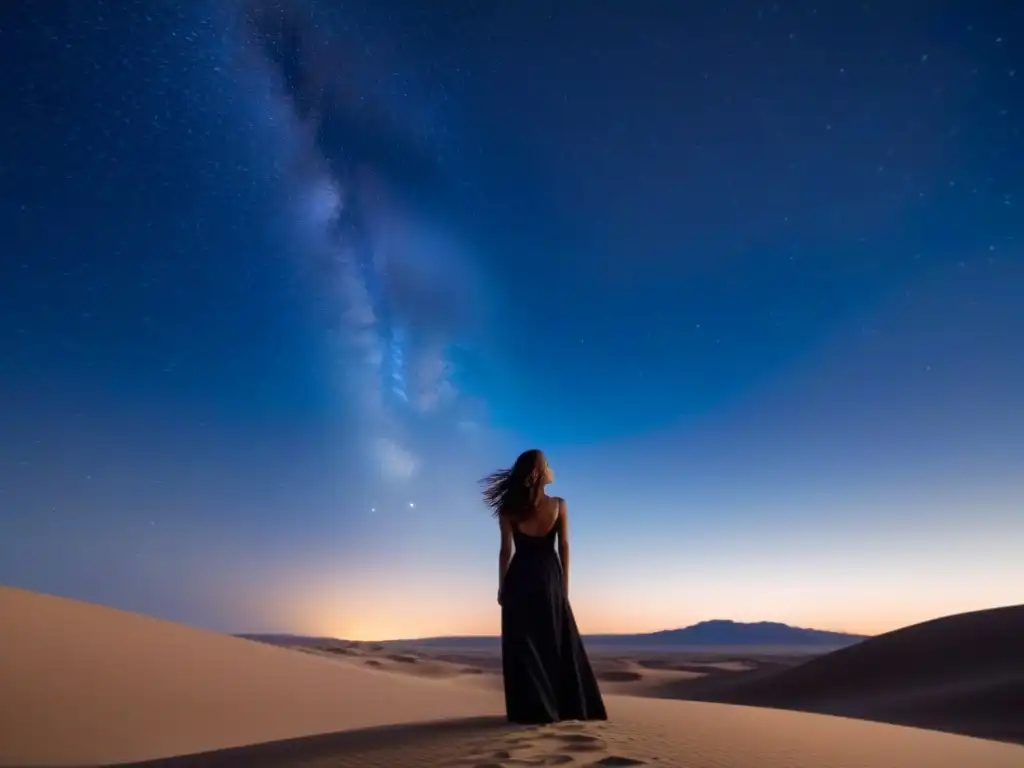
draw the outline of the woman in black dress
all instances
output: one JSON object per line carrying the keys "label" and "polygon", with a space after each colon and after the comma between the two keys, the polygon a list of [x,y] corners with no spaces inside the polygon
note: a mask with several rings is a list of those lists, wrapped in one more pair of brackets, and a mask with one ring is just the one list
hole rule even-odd
{"label": "woman in black dress", "polygon": [[568,600],[569,568],[569,523],[564,499],[545,495],[545,486],[553,481],[553,474],[541,450],[530,450],[521,454],[511,469],[496,472],[484,479],[484,499],[499,521],[501,533],[498,600],[502,610],[502,654],[507,718],[514,723],[537,724],[568,720],[607,720],[607,715],[598,685],[587,657]]}

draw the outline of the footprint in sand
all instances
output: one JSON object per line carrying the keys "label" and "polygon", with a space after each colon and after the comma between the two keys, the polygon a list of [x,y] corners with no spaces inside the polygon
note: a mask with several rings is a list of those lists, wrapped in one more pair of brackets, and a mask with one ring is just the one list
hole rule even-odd
{"label": "footprint in sand", "polygon": [[509,734],[498,743],[469,754],[457,763],[468,768],[514,768],[518,766],[567,766],[572,765],[610,768],[647,765],[647,761],[623,755],[611,754],[608,744],[602,739],[587,732],[600,729],[601,724],[587,723],[566,723],[550,725]]}
{"label": "footprint in sand", "polygon": [[570,733],[568,734],[556,734],[550,737],[565,743],[580,747],[590,747],[603,748],[604,743],[600,738],[585,734],[580,734]]}
{"label": "footprint in sand", "polygon": [[532,744],[537,745],[543,742],[556,742],[562,750],[571,753],[577,753],[603,751],[607,748],[606,743],[598,737],[582,733],[571,733],[548,732],[538,734]]}

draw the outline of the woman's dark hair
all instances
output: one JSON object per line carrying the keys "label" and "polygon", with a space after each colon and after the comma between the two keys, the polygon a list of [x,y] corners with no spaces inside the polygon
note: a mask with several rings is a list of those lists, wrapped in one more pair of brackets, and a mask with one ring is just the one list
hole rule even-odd
{"label": "woman's dark hair", "polygon": [[543,474],[545,462],[543,453],[537,449],[531,449],[522,453],[511,468],[496,471],[481,480],[484,487],[483,496],[485,502],[496,517],[504,515],[518,521],[528,517],[538,507],[543,494]]}

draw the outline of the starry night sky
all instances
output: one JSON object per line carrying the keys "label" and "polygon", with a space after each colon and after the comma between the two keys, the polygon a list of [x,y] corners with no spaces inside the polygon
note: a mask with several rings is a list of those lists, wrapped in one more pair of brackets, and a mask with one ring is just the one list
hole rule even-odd
{"label": "starry night sky", "polygon": [[714,2],[419,3],[276,0],[122,2],[39,0],[0,9],[0,142],[0,581],[224,630],[285,631],[368,638],[496,632],[497,529],[480,501],[476,479],[530,447],[545,449],[574,516],[573,600],[583,631],[643,631],[726,617],[875,633],[948,613],[1020,602],[1024,572],[1024,120],[1024,5],[1005,2]]}

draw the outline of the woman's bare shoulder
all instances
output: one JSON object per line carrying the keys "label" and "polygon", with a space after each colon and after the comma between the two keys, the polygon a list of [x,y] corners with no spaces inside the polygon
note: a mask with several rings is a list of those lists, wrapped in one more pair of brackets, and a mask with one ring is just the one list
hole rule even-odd
{"label": "woman's bare shoulder", "polygon": [[554,513],[560,525],[560,523],[562,518],[567,516],[567,506],[566,501],[563,497],[557,496],[555,497],[551,497],[554,509]]}

